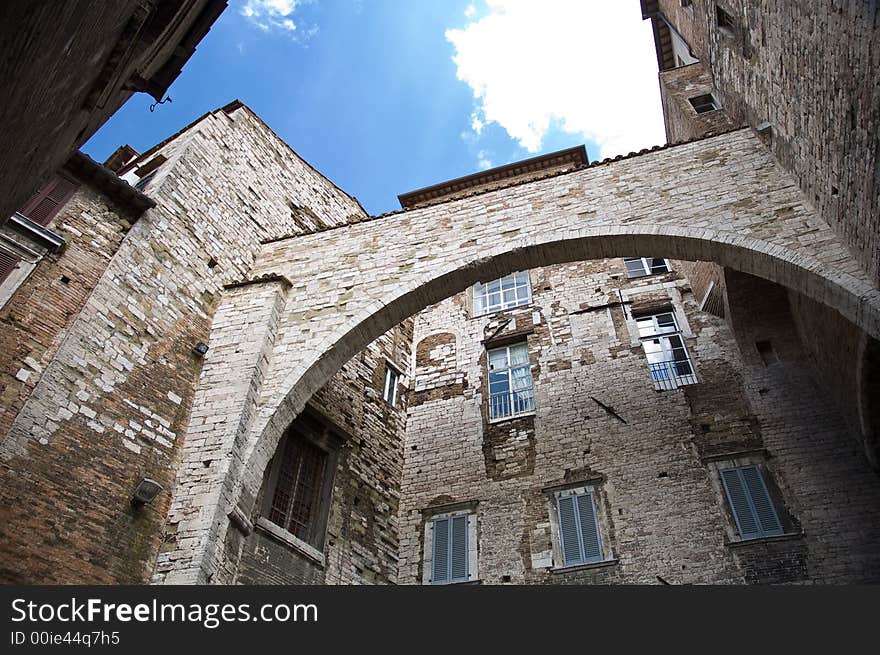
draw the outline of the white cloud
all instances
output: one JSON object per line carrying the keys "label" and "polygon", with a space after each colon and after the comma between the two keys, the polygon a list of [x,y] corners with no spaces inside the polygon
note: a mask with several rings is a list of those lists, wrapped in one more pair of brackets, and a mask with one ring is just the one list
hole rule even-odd
{"label": "white cloud", "polygon": [[297,26],[292,17],[298,6],[303,3],[299,0],[246,0],[240,12],[253,25],[265,31],[278,30],[291,33],[297,30]]}
{"label": "white cloud", "polygon": [[478,109],[471,117],[472,129],[479,134],[485,123],[496,122],[530,152],[538,151],[551,123],[599,144],[603,158],[665,143],[657,77],[656,58],[649,21],[642,21],[638,3],[573,0],[486,0],[489,12],[460,29],[447,30],[446,37],[454,47],[458,78],[471,86]]}
{"label": "white cloud", "polygon": [[481,150],[477,153],[478,159],[478,166],[480,170],[486,170],[493,167],[494,165],[489,157],[489,153],[485,150]]}
{"label": "white cloud", "polygon": [[472,5],[468,5],[466,8],[464,13],[465,17],[470,18],[474,16],[476,12],[476,8]]}

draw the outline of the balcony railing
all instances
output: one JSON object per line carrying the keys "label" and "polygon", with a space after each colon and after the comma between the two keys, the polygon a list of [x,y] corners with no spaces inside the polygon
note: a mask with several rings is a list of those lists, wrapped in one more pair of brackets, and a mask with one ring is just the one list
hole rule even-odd
{"label": "balcony railing", "polygon": [[684,385],[695,384],[697,380],[690,358],[684,358],[682,359],[649,363],[649,368],[657,390],[674,390]]}
{"label": "balcony railing", "polygon": [[491,394],[489,400],[489,416],[490,420],[512,417],[533,412],[535,410],[534,389],[522,389],[524,390],[508,391]]}

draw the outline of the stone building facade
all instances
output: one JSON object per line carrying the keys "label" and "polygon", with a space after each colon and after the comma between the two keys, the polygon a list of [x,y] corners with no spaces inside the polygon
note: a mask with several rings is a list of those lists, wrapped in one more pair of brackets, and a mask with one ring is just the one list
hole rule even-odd
{"label": "stone building facade", "polygon": [[227,0],[115,0],[109,3],[96,0],[58,0],[50,3],[4,2],[0,8],[0,41],[3,45],[3,56],[0,60],[0,86],[6,90],[6,100],[0,110],[0,149],[5,154],[0,174],[0,224],[25,203],[135,92],[146,92],[158,102],[164,100],[168,89],[227,4]]}
{"label": "stone building facade", "polygon": [[[435,584],[448,583],[842,583],[880,580],[880,484],[877,453],[880,315],[869,189],[858,186],[849,153],[824,155],[830,132],[801,133],[790,118],[833,85],[857,109],[859,130],[873,124],[858,107],[874,93],[856,78],[805,83],[794,103],[774,103],[767,86],[773,61],[796,59],[778,32],[805,19],[793,3],[780,3],[770,16],[724,2],[642,2],[654,28],[669,146],[591,164],[583,148],[572,148],[400,195],[402,211],[375,217],[304,161],[249,109],[237,101],[208,114],[143,154],[124,146],[103,165],[74,154],[40,196],[0,228],[0,321],[4,326],[0,359],[0,578],[7,582]],[[859,34],[855,47],[876,30],[865,13],[825,12]],[[829,196],[819,189],[831,169],[850,181]],[[855,135],[862,161],[874,161],[877,149]],[[824,57],[843,57],[840,32]],[[797,62],[813,42],[797,37]]]}

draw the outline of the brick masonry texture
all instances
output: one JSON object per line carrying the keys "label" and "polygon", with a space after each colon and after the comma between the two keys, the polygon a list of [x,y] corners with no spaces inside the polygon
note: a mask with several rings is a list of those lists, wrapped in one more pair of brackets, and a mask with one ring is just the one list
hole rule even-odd
{"label": "brick masonry texture", "polygon": [[[262,240],[301,229],[289,202],[337,222],[364,215],[355,201],[315,173],[246,109],[234,106],[207,116],[160,150],[168,158],[147,189],[158,205],[131,227],[132,220],[84,186],[49,226],[70,238],[67,248],[38,267],[2,310],[9,347],[3,349],[4,411],[4,437],[0,449],[2,483],[4,578],[10,580],[129,582],[149,580],[163,538],[162,527],[180,461],[179,449],[190,420],[190,407],[203,362],[191,352],[197,340],[207,342],[224,285],[244,277]],[[155,479],[167,490],[155,503],[135,513],[127,504],[134,487],[143,476]],[[208,456],[198,463],[203,477],[226,465],[222,456],[212,465]],[[24,383],[14,377],[21,367],[31,373]],[[253,153],[272,166],[254,167]],[[67,286],[59,280],[65,271],[71,279]],[[72,548],[82,557],[69,557]]]}
{"label": "brick masonry texture", "polygon": [[[418,583],[423,579],[424,527],[432,506],[460,503],[475,504],[479,527],[478,578],[485,583],[656,583],[658,575],[672,583],[798,582],[810,581],[849,582],[877,579],[880,561],[876,554],[880,485],[832,402],[816,390],[781,287],[739,273],[735,282],[734,334],[727,322],[698,309],[692,289],[674,261],[671,274],[628,281],[622,260],[599,260],[531,270],[533,304],[507,312],[470,318],[464,293],[437,304],[417,315],[414,337],[416,352],[434,352],[430,368],[417,363],[407,427],[401,515],[400,583]],[[732,520],[706,462],[756,451],[780,487],[780,504],[794,516],[789,540],[738,543],[730,536]],[[549,557],[553,544],[548,487],[599,479],[598,505],[608,565],[567,571]],[[500,334],[526,332],[537,404],[535,416],[490,425],[487,420],[486,366],[484,338],[512,318]],[[674,309],[700,382],[674,391],[655,392],[632,315],[656,306]],[[754,339],[769,338],[779,351],[780,363],[766,368],[754,348]],[[438,395],[437,388],[445,382],[454,392]],[[625,422],[603,409],[594,399],[613,409]],[[461,378],[472,382],[462,391]]]}
{"label": "brick masonry texture", "polygon": [[4,153],[4,165],[0,170],[0,223],[22,206],[47,178],[64,164],[73,151],[84,143],[133,93],[129,83],[134,73],[149,79],[168,62],[195,45],[187,35],[202,10],[216,2],[203,0],[173,3],[138,0],[58,0],[48,3],[4,2],[0,8],[0,40],[4,47],[4,56],[0,62],[0,85],[8,91],[0,116],[4,128],[0,135],[0,148]]}
{"label": "brick masonry texture", "polygon": [[[857,165],[823,153],[833,129],[797,142],[784,119],[771,140],[752,131],[757,106],[780,27],[765,25],[768,45],[735,48],[698,22],[680,29],[704,62],[662,73],[660,80],[670,138],[687,142],[574,169],[538,171],[405,211],[370,218],[355,200],[312,168],[239,101],[210,113],[140,157],[139,164],[164,157],[144,191],[157,205],[137,217],[85,184],[49,226],[69,241],[63,251],[48,253],[0,310],[4,331],[0,361],[0,578],[7,582],[417,584],[428,580],[426,526],[432,515],[458,508],[475,512],[476,577],[484,583],[848,583],[880,580],[880,480],[877,476],[880,378],[880,291],[860,226],[870,205],[865,186],[837,187],[853,223],[839,226],[810,186],[833,166],[855,179]],[[339,434],[323,551],[297,544],[263,517],[277,443],[305,411]],[[769,539],[740,541],[720,483],[718,468],[734,463],[761,468],[786,534]],[[580,485],[593,487],[605,559],[599,564],[561,571],[553,492]],[[634,317],[652,311],[674,311],[697,375],[697,382],[668,392],[654,389]],[[534,414],[492,422],[488,414],[487,348],[525,341],[537,400]],[[529,269],[533,303],[487,316],[472,317],[471,284]],[[668,257],[672,272],[629,280],[622,256]],[[155,501],[137,510],[128,503],[136,483],[148,476],[164,487]],[[721,96],[723,111],[696,115],[686,98],[710,88]],[[395,408],[381,398],[387,365],[402,372]],[[840,92],[858,105],[871,94],[846,76]],[[756,67],[754,88],[741,80],[733,50]],[[805,20],[781,2],[770,10],[775,20],[788,11],[795,27]],[[872,162],[860,132],[847,143]],[[679,3],[660,3],[673,21],[681,21]],[[866,28],[860,25],[852,47],[861,52]],[[694,16],[708,18],[705,3],[694,3]],[[784,92],[798,92],[786,71]]]}
{"label": "brick masonry texture", "polygon": [[[659,8],[711,71],[713,85],[725,110],[733,122],[755,125],[768,120],[773,129],[772,148],[778,162],[793,174],[812,205],[853,250],[874,281],[880,278],[880,176],[877,135],[880,131],[880,91],[874,81],[880,74],[880,52],[875,45],[880,39],[877,3],[790,0],[768,3],[745,0],[695,0],[685,9],[678,0],[659,0]],[[722,33],[716,26],[714,6],[718,5],[732,17],[735,27],[732,33]]]}
{"label": "brick masonry texture", "polygon": [[[180,543],[203,545],[168,555],[178,563],[169,569],[169,582],[232,578],[231,562],[210,544],[223,543],[228,523],[207,516],[212,510],[222,516],[232,507],[249,514],[257,495],[265,468],[281,435],[312,394],[349,358],[403,318],[471,283],[539,262],[574,260],[649,252],[695,260],[711,260],[771,279],[832,305],[876,334],[876,291],[844,247],[805,203],[791,180],[778,169],[762,144],[749,130],[740,130],[658,152],[364,222],[266,243],[250,275],[253,279],[282,275],[293,281],[280,315],[263,385],[248,405],[260,408],[242,420],[219,422],[205,437],[224,452],[232,452],[230,469],[209,482],[201,481],[179,501],[188,506],[188,493],[211,501],[200,505],[199,517],[187,522],[187,538]],[[184,446],[184,471],[203,459],[199,445]]]}

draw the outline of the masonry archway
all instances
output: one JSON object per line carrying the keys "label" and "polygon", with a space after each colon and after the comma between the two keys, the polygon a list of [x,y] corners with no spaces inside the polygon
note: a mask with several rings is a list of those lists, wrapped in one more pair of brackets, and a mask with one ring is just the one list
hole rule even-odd
{"label": "masonry archway", "polygon": [[752,240],[746,245],[735,235],[719,234],[710,240],[691,237],[676,228],[656,228],[641,233],[622,228],[618,230],[604,230],[599,234],[518,247],[494,255],[476,259],[461,267],[446,271],[427,281],[416,280],[377,310],[341,329],[339,339],[316,358],[299,378],[290,377],[283,386],[289,390],[275,405],[264,409],[252,437],[233,496],[242,511],[249,514],[265,470],[283,433],[313,394],[319,389],[352,357],[393,326],[430,305],[466,289],[477,281],[498,278],[513,271],[583,260],[630,256],[637,253],[689,261],[709,261],[760,277],[798,291],[827,304],[864,329],[877,325],[878,309],[863,302],[874,291],[854,277],[828,270],[807,259],[769,244]]}
{"label": "masonry archway", "polygon": [[[272,335],[261,347],[254,375],[243,388],[242,412],[217,422],[216,434],[204,435],[227,449],[228,467],[208,484],[179,481],[171,511],[182,511],[195,494],[206,504],[187,532],[188,553],[176,553],[165,582],[228,582],[232,571],[226,537],[230,524],[226,516],[250,516],[267,465],[283,432],[315,393],[354,355],[401,320],[480,281],[499,277],[512,271],[576,261],[643,255],[690,261],[709,261],[786,286],[833,309],[873,337],[880,336],[880,294],[832,233],[800,200],[799,192],[746,132],[723,136],[736,146],[738,185],[718,189],[707,182],[715,166],[720,180],[732,174],[729,157],[718,137],[679,148],[677,168],[664,179],[641,179],[637,194],[618,180],[646,173],[625,167],[652,165],[644,157],[578,171],[483,194],[270,244],[244,289],[254,289],[250,304],[245,293],[229,301],[239,313],[241,306],[271,306],[266,319]],[[203,457],[198,445],[185,444],[183,472]],[[260,290],[275,283],[284,290],[270,293]],[[243,324],[241,337],[254,333],[251,324]],[[671,196],[668,188],[687,188],[689,192]],[[211,348],[220,362],[223,350]]]}

